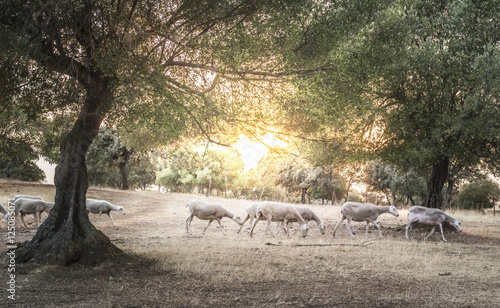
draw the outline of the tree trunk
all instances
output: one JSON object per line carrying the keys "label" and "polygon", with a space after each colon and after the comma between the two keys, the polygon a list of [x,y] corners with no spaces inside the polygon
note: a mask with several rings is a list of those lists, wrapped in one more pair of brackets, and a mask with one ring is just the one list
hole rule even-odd
{"label": "tree trunk", "polygon": [[301,201],[302,204],[305,204],[305,197],[307,188],[302,188]]}
{"label": "tree trunk", "polygon": [[441,157],[433,167],[430,179],[428,181],[427,194],[425,199],[423,203],[423,206],[431,208],[441,208],[443,202],[442,197],[442,190],[446,181],[448,176],[448,172],[449,160],[447,157]]}
{"label": "tree trunk", "polygon": [[130,156],[132,153],[132,151],[129,151],[126,147],[122,147],[119,151],[119,155],[116,156],[119,161],[118,165],[121,178],[121,189],[124,190],[128,190],[129,188],[127,170],[127,166]]}
{"label": "tree trunk", "polygon": [[454,180],[449,178],[448,178],[447,182],[447,186],[444,198],[443,207],[442,205],[442,210],[446,209],[446,208],[450,207],[451,201],[452,191],[453,193]]}
{"label": "tree trunk", "polygon": [[335,191],[333,188],[332,192],[331,201],[332,202],[332,206],[335,205],[336,199]]}
{"label": "tree trunk", "polygon": [[128,190],[129,188],[127,175],[126,168],[126,162],[120,162],[118,165],[121,177],[121,189],[124,190]]}
{"label": "tree trunk", "polygon": [[30,242],[19,244],[16,253],[16,261],[21,263],[34,262],[41,264],[49,264],[66,265],[76,262],[87,265],[96,265],[119,256],[123,252],[112,244],[108,237],[94,227],[89,221],[85,204],[88,181],[85,158],[88,148],[96,136],[103,118],[100,108],[107,105],[112,96],[107,87],[109,83],[100,81],[87,89],[87,98],[76,122],[73,128],[61,143],[60,160],[56,168],[55,181],[56,191],[55,204],[48,217],[38,229],[37,233]]}

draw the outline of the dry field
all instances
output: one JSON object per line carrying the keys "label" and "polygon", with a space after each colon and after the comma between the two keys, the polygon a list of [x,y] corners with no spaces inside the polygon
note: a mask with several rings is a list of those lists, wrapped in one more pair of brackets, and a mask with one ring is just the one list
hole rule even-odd
{"label": "dry field", "polygon": [[[5,222],[0,223],[2,243],[0,247],[0,280],[3,286],[0,292],[0,306],[7,307],[280,307],[500,307],[500,216],[458,212],[451,212],[452,216],[463,220],[464,231],[460,233],[445,231],[448,243],[443,243],[437,233],[424,242],[425,230],[414,229],[409,241],[405,240],[403,227],[407,223],[406,210],[401,210],[398,218],[385,214],[378,218],[382,225],[383,239],[377,239],[377,231],[370,228],[369,239],[364,239],[364,224],[353,223],[358,237],[352,241],[343,225],[333,239],[331,235],[333,227],[339,217],[339,206],[311,206],[327,225],[327,234],[321,235],[315,223],[311,221],[309,235],[304,239],[295,231],[288,237],[282,233],[276,237],[264,233],[266,223],[260,222],[252,239],[247,231],[237,234],[238,225],[229,219],[223,219],[227,236],[213,223],[204,236],[200,235],[208,222],[195,218],[191,224],[193,235],[187,234],[185,224],[188,213],[185,204],[193,198],[219,203],[235,213],[242,215],[249,201],[180,194],[161,194],[154,192],[137,192],[90,188],[88,198],[104,199],[126,208],[126,215],[112,214],[119,229],[114,229],[107,215],[101,218],[101,230],[123,251],[134,257],[124,262],[92,268],[76,265],[65,267],[42,267],[29,271],[22,265],[16,265],[16,301],[7,299],[6,239]],[[39,195],[48,200],[53,200],[54,186],[0,181],[0,201],[5,205],[8,197],[17,194]],[[34,234],[35,223],[30,230],[17,228],[16,241],[28,241]],[[97,225],[97,215],[91,215],[91,221]]]}

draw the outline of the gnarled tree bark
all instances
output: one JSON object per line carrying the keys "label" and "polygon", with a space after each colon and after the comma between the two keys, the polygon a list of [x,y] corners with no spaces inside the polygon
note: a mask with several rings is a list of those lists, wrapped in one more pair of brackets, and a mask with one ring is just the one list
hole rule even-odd
{"label": "gnarled tree bark", "polygon": [[55,204],[48,217],[40,227],[32,240],[19,245],[16,252],[16,261],[21,263],[30,262],[49,264],[67,265],[76,262],[88,265],[96,265],[119,256],[123,252],[112,244],[108,237],[94,227],[89,221],[85,204],[88,181],[85,158],[88,149],[97,134],[105,113],[106,106],[113,96],[108,87],[110,82],[101,80],[87,87],[87,97],[73,128],[61,143],[60,160],[56,168],[55,181],[56,191]]}

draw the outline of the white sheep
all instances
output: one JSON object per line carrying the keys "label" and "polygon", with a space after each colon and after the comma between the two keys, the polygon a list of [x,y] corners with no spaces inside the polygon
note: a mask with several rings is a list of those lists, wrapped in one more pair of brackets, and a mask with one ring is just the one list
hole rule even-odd
{"label": "white sheep", "polygon": [[432,225],[433,227],[430,233],[424,240],[425,240],[435,232],[436,226],[439,226],[443,241],[446,242],[443,231],[442,224],[444,221],[448,222],[455,227],[458,232],[462,232],[462,226],[460,221],[446,214],[442,211],[440,209],[430,208],[419,206],[414,206],[409,209],[408,214],[409,218],[409,222],[405,228],[405,236],[408,240],[408,231],[412,223],[416,223],[426,225]]}
{"label": "white sheep", "polygon": [[335,233],[338,227],[339,227],[343,220],[347,219],[346,227],[351,237],[354,238],[354,236],[351,230],[351,220],[358,222],[366,221],[366,229],[365,238],[369,237],[368,236],[369,224],[370,222],[378,229],[379,237],[382,237],[380,226],[376,222],[377,217],[384,213],[389,213],[397,217],[399,216],[399,212],[397,210],[394,206],[378,206],[373,204],[367,203],[347,202],[342,205],[341,210],[341,217],[335,226],[333,233],[333,237],[335,237]]}
{"label": "white sheep", "polygon": [[[295,206],[295,207],[298,211],[304,220],[308,222],[312,220],[314,220],[317,224],[321,234],[324,235],[326,230],[326,226],[314,212],[312,209],[306,206]],[[298,221],[296,220],[290,220],[289,219],[288,224],[293,224],[291,223]],[[283,228],[285,231],[284,227]]]}
{"label": "white sheep", "polygon": [[[28,199],[18,198],[13,203],[14,207],[15,217],[17,218],[20,225],[28,228],[27,224],[24,221],[24,215],[29,214],[34,214],[36,218],[38,228],[40,225],[40,215],[43,211],[48,213],[55,203],[46,202],[42,200],[32,199]],[[18,216],[20,213],[20,221]]]}
{"label": "white sheep", "polygon": [[222,218],[227,217],[231,219],[240,225],[243,223],[243,222],[239,216],[230,212],[221,206],[222,205],[207,203],[200,200],[194,199],[187,203],[186,207],[190,210],[190,214],[186,221],[186,228],[189,234],[193,234],[191,232],[190,225],[194,216],[202,220],[209,220],[208,224],[203,231],[203,236],[206,230],[215,219],[216,219],[224,235],[225,233],[220,221]]}
{"label": "white sheep", "polygon": [[116,228],[116,226],[112,217],[110,213],[112,211],[117,211],[117,212],[125,215],[125,211],[123,207],[114,205],[107,201],[101,200],[90,199],[86,199],[86,207],[87,213],[99,214],[98,223],[98,229],[100,225],[100,220],[102,213],[107,214],[110,218],[114,227]]}
{"label": "white sheep", "polygon": [[[256,219],[252,227],[250,232],[250,236],[253,236],[253,231],[259,220],[260,220],[261,215],[267,219],[268,223],[266,230],[268,230],[272,233],[270,227],[271,221],[282,221],[283,225],[286,225],[288,229],[287,233],[289,237],[289,228],[288,221],[298,221],[301,225],[301,232],[303,237],[307,236],[308,231],[309,227],[307,223],[296,208],[292,205],[285,204],[272,202],[262,202],[259,206],[257,210],[257,214]],[[275,234],[272,236],[276,236],[276,232]]]}
{"label": "white sheep", "polygon": [[[38,196],[22,195],[17,195],[13,197],[9,199],[8,198],[8,203],[14,204],[14,202],[18,199],[26,199],[39,200],[43,200],[42,198]],[[34,219],[26,224],[30,225],[36,221],[37,221],[36,216],[36,214],[32,214],[34,215]],[[40,219],[42,218],[40,212]],[[7,216],[6,219],[8,218]]]}
{"label": "white sheep", "polygon": [[18,199],[27,199],[40,200],[44,200],[41,197],[37,196],[21,195],[16,195],[8,200],[9,203],[13,203]]}

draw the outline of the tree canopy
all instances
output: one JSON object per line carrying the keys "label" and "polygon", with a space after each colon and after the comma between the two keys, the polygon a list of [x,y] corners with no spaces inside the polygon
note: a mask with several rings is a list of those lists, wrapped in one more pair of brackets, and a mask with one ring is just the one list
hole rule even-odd
{"label": "tree canopy", "polygon": [[311,20],[311,12],[321,13],[322,7],[316,1],[258,1],[252,0],[230,1],[106,1],[7,1],[0,3],[0,13],[2,52],[15,64],[36,77],[12,75],[9,80],[19,79],[27,84],[20,91],[30,92],[38,88],[45,90],[39,100],[21,102],[34,110],[52,111],[54,117],[66,112],[72,112],[76,116],[74,125],[61,141],[60,156],[55,177],[56,195],[54,208],[31,242],[21,245],[16,256],[19,262],[34,260],[39,262],[66,264],[77,261],[93,265],[121,254],[105,235],[91,226],[85,211],[85,196],[88,185],[85,156],[102,123],[119,123],[131,132],[147,132],[153,142],[164,143],[185,136],[204,135],[212,142],[222,143],[222,133],[246,131],[250,133],[268,129],[267,117],[277,112],[271,103],[273,96],[285,90],[287,83],[286,77],[294,73],[285,58],[301,45],[301,37]]}
{"label": "tree canopy", "polygon": [[[361,13],[356,17],[367,21],[363,23],[351,23],[342,28],[345,32],[339,41],[328,43],[321,40],[329,30],[318,25],[318,31],[314,33],[309,48],[324,51],[324,68],[312,77],[298,79],[296,101],[287,110],[289,117],[312,138],[328,141],[337,150],[321,152],[314,156],[316,161],[336,161],[339,154],[362,161],[368,158],[380,157],[385,161],[403,167],[412,167],[427,178],[427,195],[422,205],[440,208],[443,204],[442,189],[446,182],[451,189],[457,174],[484,168],[497,173],[500,150],[499,135],[499,87],[500,73],[499,26],[500,7],[497,0],[475,2],[463,1],[422,0],[418,1],[382,1],[378,3],[353,4]],[[302,116],[303,107],[308,116]]]}

